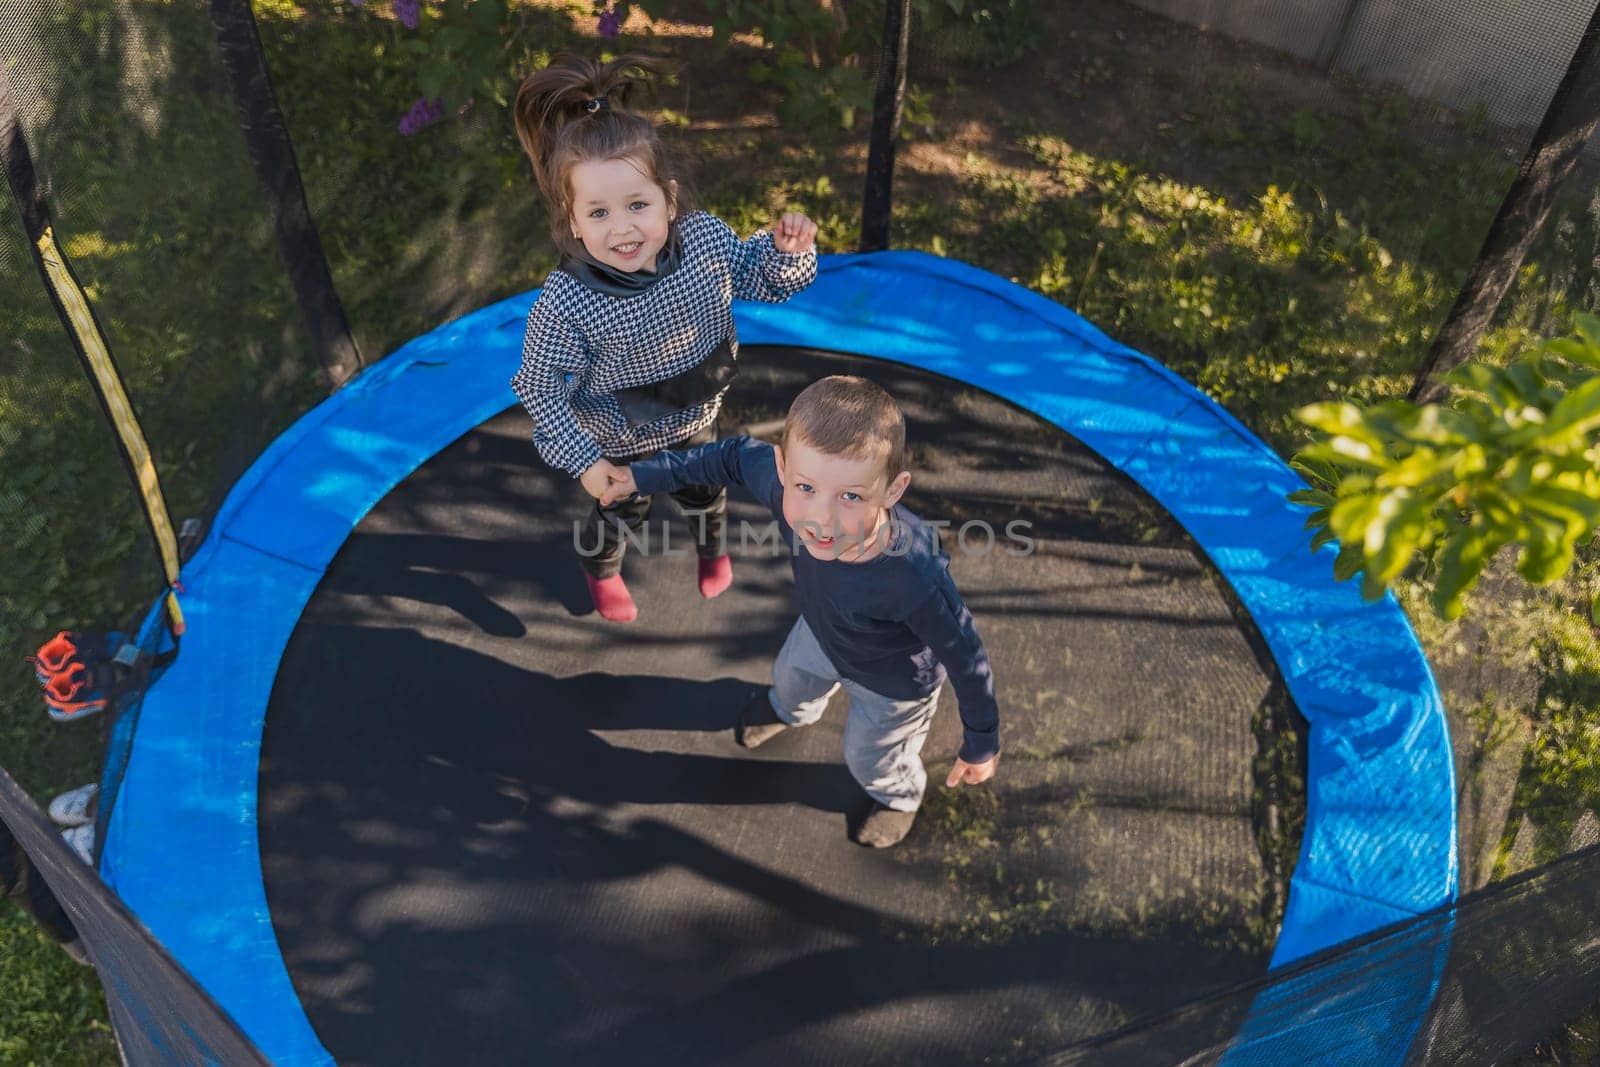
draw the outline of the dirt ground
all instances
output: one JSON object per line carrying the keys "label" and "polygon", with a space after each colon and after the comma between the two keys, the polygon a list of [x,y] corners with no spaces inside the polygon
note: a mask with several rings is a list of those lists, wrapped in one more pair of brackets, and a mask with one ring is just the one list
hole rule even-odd
{"label": "dirt ground", "polygon": [[[1041,43],[1034,52],[1008,67],[986,70],[928,53],[914,37],[910,85],[931,94],[933,127],[908,127],[911,138],[898,149],[895,203],[957,204],[960,184],[979,176],[1020,180],[1046,194],[1070,192],[1017,142],[1024,132],[1046,132],[1097,158],[1119,161],[1237,201],[1259,196],[1273,177],[1261,170],[1265,147],[1288,136],[1296,114],[1316,113],[1330,144],[1361,136],[1360,119],[1391,96],[1292,56],[1214,35],[1114,0],[1082,0],[1071,5],[1039,4]],[[636,12],[626,27],[631,32],[653,31],[661,48],[683,63],[679,84],[668,89],[661,102],[691,120],[681,136],[699,159],[715,161],[715,174],[701,173],[701,187],[760,186],[786,189],[787,160],[824,160],[835,189],[854,192],[864,181],[868,121],[858,117],[855,129],[832,144],[819,144],[778,123],[776,90],[751,83],[739,67],[758,58],[757,41],[735,37],[732,67],[704,26],[650,21]],[[1406,134],[1419,145],[1475,145],[1513,161],[1527,132],[1489,127],[1467,131],[1459,114],[1422,104],[1405,115]],[[952,227],[981,227],[980,219],[950,219]]]}

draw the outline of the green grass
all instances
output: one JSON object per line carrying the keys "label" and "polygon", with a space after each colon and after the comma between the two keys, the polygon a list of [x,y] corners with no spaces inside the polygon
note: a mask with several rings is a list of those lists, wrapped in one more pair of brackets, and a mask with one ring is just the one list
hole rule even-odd
{"label": "green grass", "polygon": [[[1404,102],[1363,96],[1347,115],[1251,99],[1246,87],[1219,79],[1169,131],[1150,133],[1165,116],[1131,114],[1127,151],[1086,150],[1075,136],[1070,108],[1051,118],[1011,109],[957,79],[925,93],[944,137],[963,115],[987,127],[955,173],[920,167],[908,146],[896,195],[896,243],[980,264],[1073,307],[1116,337],[1174,366],[1286,455],[1304,439],[1291,413],[1309,401],[1399,394],[1455,295],[1510,176],[1504,159],[1486,151],[1472,115],[1451,120],[1459,151],[1416,148]],[[58,189],[58,227],[103,316],[156,450],[174,517],[202,513],[243,463],[317,396],[316,372],[268,221],[243,190],[255,187],[203,18],[186,6],[138,2],[136,35],[107,1],[52,16],[64,105],[38,123],[58,131],[40,157],[53,172],[76,177]],[[379,4],[261,2],[257,13],[322,237],[360,346],[370,362],[443,321],[538,284],[554,262],[543,217],[506,117],[488,103],[408,140],[394,128],[416,94],[408,39]],[[139,517],[107,433],[8,217],[0,273],[9,297],[0,308],[8,374],[0,379],[0,540],[14,548],[0,585],[0,739],[8,768],[41,798],[95,775],[95,731],[49,726],[20,655],[60,626],[109,626],[152,598],[157,580]],[[1416,575],[1400,588],[1463,727],[1472,708],[1484,751],[1530,736],[1506,829],[1534,825],[1533,863],[1557,856],[1600,790],[1600,745],[1590,721],[1600,698],[1600,655],[1584,611],[1600,577],[1592,561],[1555,588],[1527,592],[1515,608],[1481,597],[1459,624],[1443,625],[1419,612]],[[769,91],[738,82],[749,48],[719,58],[703,40],[656,41],[698,70],[727,70],[731,86],[668,87],[663,102],[682,119],[676,136],[696,155],[703,203],[745,233],[792,205],[818,218],[825,250],[855,245],[860,162],[792,130],[742,127],[728,120],[775,107]],[[113,1063],[99,989],[6,906],[0,917],[0,1063]],[[1485,348],[1502,359],[1563,323],[1594,287],[1595,222],[1568,204],[1523,272]],[[1024,927],[1049,913],[1050,886],[1009,887],[978,871],[998,928]],[[526,8],[544,53],[578,42],[591,17],[584,5]],[[1536,700],[1519,703],[1452,666],[1489,656],[1532,679]],[[1176,177],[1199,155],[1233,176],[1213,183]],[[930,811],[982,834],[983,811]],[[508,80],[541,57],[527,50],[505,56]],[[1509,835],[1492,873],[1511,874]],[[164,67],[140,64],[143,53],[173,57]]]}
{"label": "green grass", "polygon": [[0,905],[0,993],[5,1009],[0,1014],[0,1062],[12,1067],[82,1067],[118,1063],[115,1042],[108,1025],[103,995],[94,971],[70,960],[15,905]]}

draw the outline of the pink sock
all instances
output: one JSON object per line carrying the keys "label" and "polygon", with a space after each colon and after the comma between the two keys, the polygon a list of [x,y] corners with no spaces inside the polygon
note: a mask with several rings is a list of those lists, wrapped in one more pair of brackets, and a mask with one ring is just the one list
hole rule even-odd
{"label": "pink sock", "polygon": [[597,579],[585,572],[587,586],[597,612],[608,621],[621,622],[633,621],[637,616],[637,608],[620,574],[603,579]]}
{"label": "pink sock", "polygon": [[699,591],[704,598],[714,598],[731,586],[732,580],[731,560],[727,554],[711,559],[699,558],[698,567]]}

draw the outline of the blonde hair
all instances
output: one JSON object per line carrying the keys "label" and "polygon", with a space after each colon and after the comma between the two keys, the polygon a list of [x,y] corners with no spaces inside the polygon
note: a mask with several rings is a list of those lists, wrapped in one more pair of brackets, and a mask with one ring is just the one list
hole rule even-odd
{"label": "blonde hair", "polygon": [[606,63],[563,53],[545,67],[526,76],[518,88],[513,107],[517,138],[532,165],[536,181],[549,209],[552,238],[563,252],[576,253],[582,246],[571,237],[572,200],[571,171],[580,162],[624,159],[634,162],[648,179],[660,187],[677,215],[693,209],[685,178],[650,121],[627,107],[635,91],[666,69],[662,61],[630,53]]}
{"label": "blonde hair", "polygon": [[857,460],[881,458],[886,479],[892,481],[905,467],[905,428],[903,415],[893,397],[879,385],[861,377],[837,375],[815,381],[796,396],[786,416],[782,440],[786,451],[792,440],[801,440],[822,453]]}

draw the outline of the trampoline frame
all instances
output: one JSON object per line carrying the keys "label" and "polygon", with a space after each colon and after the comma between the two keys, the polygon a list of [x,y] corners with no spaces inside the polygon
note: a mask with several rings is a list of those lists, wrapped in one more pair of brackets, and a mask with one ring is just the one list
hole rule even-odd
{"label": "trampoline frame", "polygon": [[[1333,581],[1330,546],[1312,555],[1302,509],[1285,498],[1305,484],[1273,451],[1200,390],[1056,303],[976,267],[916,252],[822,256],[817,283],[782,305],[735,302],[735,320],[743,344],[813,347],[899,362],[953,378],[1022,406],[1065,430],[1140,485],[1191,533],[1249,612],[1308,723],[1307,821],[1273,967],[1454,901],[1457,887],[1454,768],[1442,700],[1415,635],[1393,596],[1365,603],[1356,583]],[[99,864],[104,879],[274,1062],[289,1067],[335,1062],[314,1033],[289,979],[268,912],[255,826],[261,734],[280,656],[324,572],[356,524],[386,493],[437,452],[515,402],[506,383],[517,367],[533,291],[496,303],[414,339],[306,414],[269,446],[228,494],[205,540],[182,571],[188,629],[182,654],[146,694],[134,730],[122,731],[108,768],[124,765]],[[1406,1046],[1432,1000],[1448,946],[1447,936],[1426,964],[1393,979],[1367,1009],[1258,1039],[1252,1025],[1272,1017],[1269,992],[1244,1025],[1231,1062],[1311,1060],[1324,1048],[1349,1056]]]}

